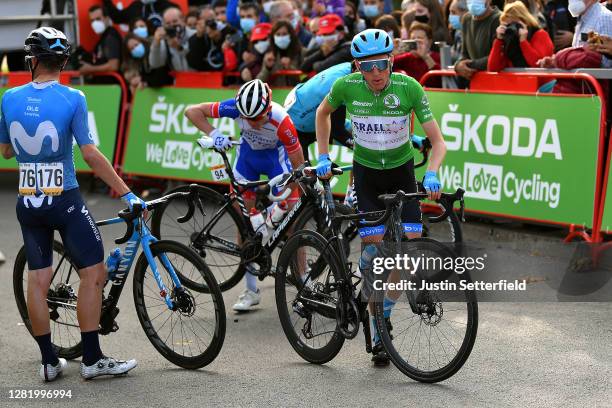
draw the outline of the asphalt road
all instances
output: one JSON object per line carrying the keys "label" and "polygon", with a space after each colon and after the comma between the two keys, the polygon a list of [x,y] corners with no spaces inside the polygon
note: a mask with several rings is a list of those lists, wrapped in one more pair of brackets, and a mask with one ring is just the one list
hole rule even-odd
{"label": "asphalt road", "polygon": [[[134,310],[130,280],[120,302],[119,331],[101,339],[106,355],[138,359],[139,366],[125,378],[103,378],[87,382],[80,380],[77,362],[70,362],[64,378],[50,384],[44,384],[38,379],[39,350],[19,318],[12,289],[12,265],[22,241],[14,211],[15,195],[10,183],[0,186],[0,248],[8,259],[0,268],[0,276],[4,284],[0,286],[0,406],[30,406],[41,401],[9,399],[11,389],[56,389],[71,390],[72,398],[44,402],[100,406],[123,406],[274,407],[380,406],[467,407],[550,407],[573,406],[612,407],[612,328],[610,303],[545,302],[517,303],[481,303],[478,337],[469,360],[457,374],[445,382],[431,385],[417,383],[404,376],[394,367],[379,369],[372,367],[361,336],[346,342],[340,354],[331,362],[322,366],[305,363],[290,347],[281,329],[275,307],[273,281],[269,279],[262,284],[263,301],[256,312],[234,316],[231,307],[242,287],[237,287],[224,294],[228,314],[226,339],[221,353],[213,363],[199,371],[188,371],[175,367],[158,354],[146,338]],[[484,232],[489,226],[466,227],[466,237],[478,242],[495,241],[497,250],[510,261],[522,259],[521,273],[533,275],[539,271],[565,267],[563,257],[550,254],[556,251],[562,254],[570,251],[556,239],[545,239],[547,251],[534,251],[544,238],[514,238],[509,245],[498,245],[504,239]],[[120,202],[100,194],[84,194],[90,209],[97,219],[113,216],[121,207]],[[114,227],[103,230],[106,250],[112,246],[112,238],[121,234],[121,228]]]}

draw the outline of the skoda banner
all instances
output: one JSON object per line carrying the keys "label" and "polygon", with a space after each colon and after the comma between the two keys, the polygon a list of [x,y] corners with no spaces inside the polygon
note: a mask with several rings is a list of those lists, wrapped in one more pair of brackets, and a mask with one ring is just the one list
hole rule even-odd
{"label": "skoda banner", "polygon": [[[88,125],[95,144],[108,159],[112,163],[114,159],[114,155],[117,133],[117,129],[119,117],[119,110],[121,102],[121,90],[119,86],[113,85],[100,85],[96,86],[80,86],[74,87],[80,90],[85,94],[88,108]],[[75,167],[77,171],[90,171],[90,169],[81,157],[79,150],[75,143],[74,152],[74,157]],[[10,160],[0,160],[0,169],[12,169],[17,170],[17,165],[14,158]],[[0,98],[7,89],[8,88],[0,88]]]}

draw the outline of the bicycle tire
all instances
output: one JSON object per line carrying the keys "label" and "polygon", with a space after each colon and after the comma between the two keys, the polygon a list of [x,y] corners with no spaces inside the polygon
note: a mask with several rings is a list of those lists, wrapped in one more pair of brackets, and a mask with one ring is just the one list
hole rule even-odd
{"label": "bicycle tire", "polygon": [[[421,211],[424,216],[423,221],[424,226],[423,237],[435,239],[440,242],[459,244],[463,243],[463,232],[461,222],[456,212],[450,212],[447,218],[439,223],[429,223],[425,215],[426,214],[434,214],[438,215],[442,213],[441,208],[438,212],[437,206],[427,205],[421,205]],[[441,230],[446,223],[448,226],[448,231],[443,231]],[[439,233],[436,231],[436,227],[440,229]]]}
{"label": "bicycle tire", "polygon": [[[474,346],[478,329],[478,306],[474,290],[465,290],[465,304],[467,313],[465,334],[456,354],[446,365],[431,371],[418,368],[401,355],[397,349],[384,320],[384,311],[383,302],[379,300],[382,294],[377,293],[378,299],[375,303],[374,312],[377,328],[384,346],[392,362],[402,373],[419,382],[432,383],[443,381],[457,373],[466,362]],[[437,253],[452,257],[453,253],[449,248],[436,241],[425,238],[415,238],[408,242],[418,248],[426,248],[430,251],[433,245]],[[419,324],[417,335],[421,332],[422,318]],[[446,355],[444,347],[440,338],[436,333],[437,337]],[[396,338],[396,342],[401,343],[400,349],[404,342]],[[419,320],[420,316],[411,311],[407,314],[413,313]],[[426,323],[430,328],[430,340],[431,338],[431,324]],[[436,326],[444,319],[442,315]],[[468,279],[467,275],[463,275],[462,279]],[[412,345],[416,342],[416,335]],[[411,327],[417,323],[411,323]]]}
{"label": "bicycle tire", "polygon": [[[213,304],[215,324],[210,343],[202,353],[189,357],[180,354],[167,344],[168,337],[163,341],[158,332],[162,329],[154,327],[146,307],[146,298],[152,295],[146,296],[144,279],[149,265],[145,255],[141,253],[137,262],[134,273],[133,290],[134,301],[138,317],[147,337],[157,351],[166,359],[176,365],[188,369],[198,369],[211,363],[218,355],[224,343],[226,324],[225,308],[221,291],[215,280],[214,276],[200,256],[192,250],[184,245],[173,241],[158,241],[149,246],[154,257],[160,254],[176,254],[182,256],[186,261],[191,263],[200,273],[208,289],[207,293],[197,292],[199,295],[192,297],[197,310],[197,299],[201,296],[211,295]],[[165,311],[171,312],[170,318],[172,321],[172,313],[178,313],[178,318],[181,323],[181,333],[183,333],[182,320],[180,316],[180,311],[170,311],[160,297],[160,301],[164,306],[162,312],[153,319],[154,320]],[[157,263],[160,275],[164,275],[162,264],[158,259]],[[171,280],[168,276],[166,285],[168,289],[172,290]],[[191,351],[191,343],[187,343],[189,351]],[[193,323],[190,330],[195,334]],[[185,348],[185,341],[182,341],[183,351]],[[174,334],[171,340],[174,344]]]}
{"label": "bicycle tire", "polygon": [[329,340],[323,347],[315,349],[304,342],[295,331],[288,308],[287,286],[296,287],[297,278],[292,278],[291,265],[293,256],[298,253],[300,247],[309,246],[313,247],[321,254],[328,265],[335,281],[340,279],[340,268],[332,251],[326,250],[327,245],[324,237],[314,231],[303,230],[293,234],[286,242],[279,256],[275,285],[275,293],[277,309],[282,328],[290,344],[300,357],[311,363],[322,364],[329,362],[339,353],[345,340],[335,328]]}
{"label": "bicycle tire", "polygon": [[[241,261],[239,254],[231,265],[222,263],[228,259],[228,254],[215,251],[210,247],[202,252],[192,246],[192,235],[200,232],[205,224],[204,218],[200,223],[198,213],[202,218],[210,214],[201,215],[197,205],[193,218],[184,224],[179,224],[175,219],[185,214],[186,210],[182,211],[169,210],[170,206],[175,205],[183,199],[179,198],[168,202],[156,208],[152,216],[151,227],[152,234],[159,239],[171,239],[191,247],[200,255],[204,254],[203,258],[215,276],[221,290],[225,291],[232,288],[240,282],[245,273],[245,268]],[[228,229],[232,230],[222,239],[237,239],[238,235],[243,242],[245,227],[241,215],[230,205],[224,215],[226,220],[230,225],[223,232]],[[198,196],[205,207],[209,203],[214,212],[226,202],[225,196],[206,186],[198,186]],[[209,289],[198,284],[188,277],[180,276],[181,282],[190,289],[205,292]],[[182,235],[174,232],[166,233],[162,230],[163,225],[176,225],[183,233]],[[169,190],[168,194],[176,192],[188,192],[190,187],[186,185]],[[217,234],[212,232],[211,236]],[[229,213],[229,218],[225,216]]]}
{"label": "bicycle tire", "polygon": [[[24,295],[24,278],[27,268],[27,261],[25,247],[21,247],[18,253],[14,264],[13,273],[13,288],[18,310],[21,317],[29,333],[33,336],[32,328],[28,313],[26,299]],[[64,347],[53,342],[58,336],[55,329],[56,325],[51,324],[51,333],[53,346],[58,356],[70,360],[78,358],[82,355],[82,346],[79,333],[76,334],[78,341],[69,347]],[[65,253],[63,245],[59,242],[54,240],[53,245],[53,251],[70,264],[70,266],[78,276],[78,270],[67,253]],[[74,320],[76,322],[76,310]]]}

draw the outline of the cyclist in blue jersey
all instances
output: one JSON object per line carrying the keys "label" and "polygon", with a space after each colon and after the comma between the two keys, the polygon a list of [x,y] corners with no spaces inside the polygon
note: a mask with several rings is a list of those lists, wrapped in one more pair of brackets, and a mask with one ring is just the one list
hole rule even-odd
{"label": "cyclist in blue jersey", "polygon": [[57,357],[51,341],[49,311],[46,298],[52,277],[52,246],[54,231],[58,231],[67,251],[78,268],[80,278],[77,308],[77,315],[82,337],[83,357],[80,367],[80,375],[87,380],[102,375],[118,375],[126,373],[137,365],[135,360],[121,361],[105,356],[100,349],[98,334],[103,288],[106,278],[106,271],[103,263],[104,251],[100,233],[91,214],[80,195],[73,162],[73,138],[79,146],[84,159],[98,177],[118,193],[130,209],[135,202],[145,206],[144,202],[134,195],[95,146],[88,127],[88,112],[84,94],[80,91],[58,84],[59,75],[70,55],[70,47],[64,34],[54,28],[42,27],[31,32],[25,40],[26,62],[32,74],[32,82],[26,85],[10,89],[3,96],[1,103],[0,134],[0,152],[5,159],[15,156],[19,166],[19,183],[16,210],[22,232],[28,262],[27,305],[33,334],[40,348],[42,359],[39,374],[44,381],[54,381],[66,366],[66,360]]}

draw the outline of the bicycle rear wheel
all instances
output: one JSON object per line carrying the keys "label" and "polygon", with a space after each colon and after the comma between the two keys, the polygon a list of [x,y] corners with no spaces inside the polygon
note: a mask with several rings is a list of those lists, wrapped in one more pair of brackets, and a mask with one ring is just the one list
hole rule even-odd
{"label": "bicycle rear wheel", "polygon": [[[344,339],[337,330],[335,311],[339,296],[336,282],[340,281],[340,271],[334,256],[321,235],[313,231],[304,230],[295,233],[288,239],[279,256],[275,285],[276,304],[282,328],[289,342],[296,352],[305,360],[312,363],[323,364],[333,359],[343,346]],[[318,308],[297,302],[298,294],[306,296],[324,306]],[[305,289],[302,277],[316,269],[321,269],[312,274],[317,276],[313,281],[307,280]]]}
{"label": "bicycle rear wheel", "polygon": [[[245,272],[244,266],[241,262],[239,238],[243,238],[244,225],[239,213],[229,206],[211,229],[209,234],[203,236],[199,242],[195,242],[196,237],[209,223],[218,210],[227,202],[224,196],[214,190],[204,186],[198,186],[198,195],[204,209],[204,214],[197,207],[192,219],[185,223],[180,223],[176,220],[187,213],[187,198],[176,198],[157,208],[154,212],[151,224],[151,232],[160,239],[167,239],[179,242],[192,248],[203,258],[213,273],[222,291],[232,288],[241,280]],[[189,288],[198,291],[206,291],[207,287],[199,286],[195,281],[199,280],[199,276],[180,276],[182,283]],[[176,187],[168,193],[189,191],[189,185]]]}
{"label": "bicycle rear wheel", "polygon": [[[226,327],[226,318],[222,294],[212,274],[205,263],[194,251],[179,243],[171,241],[159,241],[150,245],[160,276],[176,305],[175,310],[170,310],[161,296],[155,278],[144,253],[140,255],[135,269],[133,291],[137,315],[146,335],[156,349],[170,362],[187,369],[198,369],[211,363],[218,355],[223,345]],[[204,285],[208,288],[207,292],[197,292],[182,285],[182,290],[176,288],[162,260],[163,254],[167,257],[176,273],[182,276],[190,276],[194,279],[198,274],[200,279],[194,281],[199,285]]]}
{"label": "bicycle rear wheel", "polygon": [[[76,314],[77,296],[80,278],[76,267],[60,242],[53,241],[53,276],[47,298],[50,317],[51,339],[54,348],[58,356],[67,359],[74,359],[80,357],[82,353],[80,330]],[[26,299],[27,295],[27,263],[25,246],[19,250],[15,261],[13,273],[13,289],[19,313],[28,331],[33,335],[31,323],[28,314]]]}
{"label": "bicycle rear wheel", "polygon": [[[452,376],[464,365],[470,354],[476,339],[478,323],[478,307],[475,292],[471,290],[456,290],[451,296],[448,291],[432,289],[418,290],[421,286],[421,282],[418,278],[415,282],[417,290],[392,290],[376,292],[375,311],[376,324],[382,340],[391,360],[400,371],[414,380],[430,383],[442,381]],[[453,257],[453,252],[446,246],[427,238],[416,238],[404,244],[425,257]],[[386,282],[393,283],[415,279],[409,272],[391,273],[381,279]],[[396,301],[390,317],[391,325],[387,325],[384,318],[383,295]],[[443,278],[451,282],[458,281],[458,275],[452,272],[449,274],[432,274],[432,279],[423,279],[430,283],[441,283]],[[469,279],[465,274],[460,279]]]}
{"label": "bicycle rear wheel", "polygon": [[463,242],[463,234],[460,220],[458,216],[455,212],[451,212],[446,219],[438,223],[432,223],[428,221],[428,216],[438,215],[442,214],[443,210],[440,205],[432,204],[425,204],[421,203],[421,211],[423,215],[423,237],[431,238],[439,242],[459,244]]}

